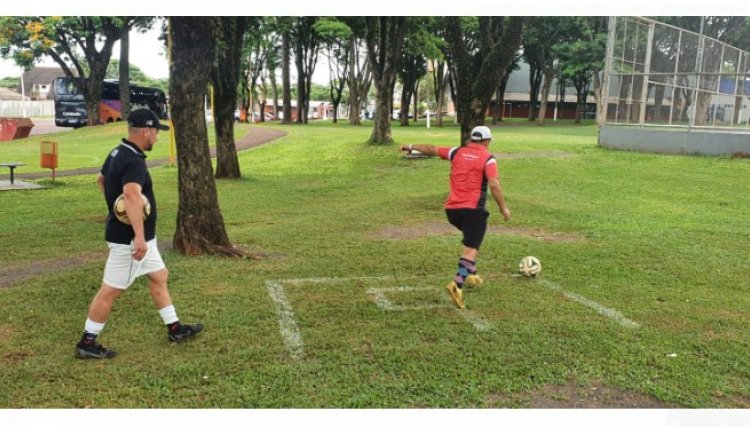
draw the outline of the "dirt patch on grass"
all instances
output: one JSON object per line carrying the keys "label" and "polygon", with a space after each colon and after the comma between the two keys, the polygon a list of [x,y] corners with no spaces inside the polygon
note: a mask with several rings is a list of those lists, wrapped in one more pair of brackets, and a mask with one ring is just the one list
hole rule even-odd
{"label": "dirt patch on grass", "polygon": [[[107,252],[101,251],[80,254],[65,258],[26,263],[5,269],[0,272],[0,289],[11,287],[19,283],[32,278],[40,276],[53,274],[62,270],[82,266],[92,262],[102,262],[102,268],[107,257]],[[158,246],[161,252],[172,248],[172,242],[159,242]]]}
{"label": "dirt patch on grass", "polygon": [[0,325],[0,341],[4,341],[9,340],[11,336],[13,333],[13,329],[8,325]]}
{"label": "dirt patch on grass", "polygon": [[9,365],[17,364],[23,362],[27,358],[34,354],[23,352],[12,352],[3,356],[3,360],[4,364]]}
{"label": "dirt patch on grass", "polygon": [[722,399],[722,402],[726,403],[728,407],[735,408],[750,408],[750,397],[746,396],[739,395],[737,396],[733,396],[729,398]]}
{"label": "dirt patch on grass", "polygon": [[67,258],[34,262],[17,267],[10,268],[0,272],[0,289],[4,288],[8,288],[26,280],[39,276],[52,274],[60,270],[81,266],[93,261],[106,259],[106,255],[102,253],[97,252],[82,254]]}
{"label": "dirt patch on grass", "polygon": [[[447,223],[423,223],[425,224],[399,225],[400,226],[392,225],[383,227],[370,234],[374,238],[402,240],[418,239],[430,236],[457,235],[461,233],[451,225]],[[569,233],[555,232],[539,229],[535,229],[524,227],[500,225],[491,225],[488,230],[488,234],[507,234],[525,237],[543,241],[557,242],[562,241],[579,241],[584,240],[582,236]]]}
{"label": "dirt patch on grass", "polygon": [[588,386],[582,386],[571,381],[563,385],[550,385],[534,390],[515,395],[508,396],[493,394],[489,396],[487,400],[489,405],[495,407],[509,407],[548,408],[564,409],[568,408],[591,409],[616,408],[675,408],[676,406],[659,400],[652,396],[595,383]]}

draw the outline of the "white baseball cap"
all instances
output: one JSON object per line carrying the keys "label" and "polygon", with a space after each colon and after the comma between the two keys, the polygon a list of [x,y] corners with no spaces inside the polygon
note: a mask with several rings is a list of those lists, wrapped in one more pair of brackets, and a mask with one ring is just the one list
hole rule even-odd
{"label": "white baseball cap", "polygon": [[489,128],[485,126],[477,126],[472,129],[471,134],[471,140],[479,142],[485,140],[492,140],[491,132]]}

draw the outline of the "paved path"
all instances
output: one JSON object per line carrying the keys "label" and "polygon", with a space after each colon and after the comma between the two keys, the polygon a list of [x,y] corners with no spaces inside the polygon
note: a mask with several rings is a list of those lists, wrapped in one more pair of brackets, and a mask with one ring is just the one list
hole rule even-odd
{"label": "paved path", "polygon": [[52,133],[70,131],[74,129],[71,127],[60,127],[56,126],[54,118],[31,118],[34,125],[30,132],[30,136],[38,135],[42,135]]}
{"label": "paved path", "polygon": [[[287,133],[281,130],[270,129],[266,128],[252,127],[246,136],[240,140],[235,142],[236,147],[238,152],[259,146],[277,139],[286,135]],[[89,168],[84,168],[56,171],[56,177],[90,174],[96,174],[100,172],[100,167],[93,167]],[[38,173],[16,174],[16,179],[33,179],[46,178],[50,176],[50,172],[40,172]],[[153,167],[160,166],[167,163],[169,159],[166,158],[162,159],[155,159],[146,161],[149,167]],[[210,149],[212,158],[216,156],[216,150],[214,146]]]}

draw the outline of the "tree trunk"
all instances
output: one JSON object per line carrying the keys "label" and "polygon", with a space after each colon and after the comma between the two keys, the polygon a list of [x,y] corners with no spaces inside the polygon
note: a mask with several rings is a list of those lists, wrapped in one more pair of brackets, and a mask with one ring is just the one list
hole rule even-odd
{"label": "tree trunk", "polygon": [[373,128],[369,141],[372,144],[385,144],[393,142],[391,130],[391,117],[392,95],[390,83],[384,82],[375,82],[376,87],[375,112]]}
{"label": "tree trunk", "polygon": [[87,112],[88,116],[87,121],[87,126],[92,126],[101,124],[100,112],[101,92],[101,86],[105,76],[106,76],[106,69],[108,65],[109,59],[107,59],[105,64],[99,61],[90,64],[90,72],[85,84]]}
{"label": "tree trunk", "polygon": [[304,63],[301,54],[301,50],[295,48],[295,62],[297,70],[297,117],[296,122],[299,124],[307,123],[307,112],[305,109],[305,100],[306,96],[305,91],[306,87],[305,80],[306,78],[304,70]]}
{"label": "tree trunk", "polygon": [[393,105],[393,88],[395,84],[397,71],[402,54],[402,49],[404,41],[405,17],[367,17],[366,21],[368,53],[376,88],[376,109],[375,120],[369,143],[374,144],[388,144],[393,142],[391,131],[391,113]]}
{"label": "tree trunk", "polygon": [[214,17],[171,17],[170,21],[171,43],[170,87],[171,105],[178,156],[178,180],[179,202],[176,228],[173,240],[175,250],[182,254],[191,256],[209,253],[241,255],[229,242],[219,205],[215,182],[213,177],[204,110],[204,100],[215,54]]}
{"label": "tree trunk", "polygon": [[419,84],[419,80],[417,80],[414,88],[413,99],[413,122],[417,124],[418,118],[418,112],[419,114],[418,106]]}
{"label": "tree trunk", "polygon": [[291,46],[289,30],[285,30],[282,34],[282,89],[283,115],[282,124],[288,124],[292,123],[291,94],[290,67],[290,62]]}
{"label": "tree trunk", "polygon": [[540,67],[530,64],[530,68],[529,81],[530,85],[529,98],[529,103],[528,120],[531,121],[535,120],[538,117],[537,110],[539,94],[539,87],[541,83],[542,75]]}
{"label": "tree trunk", "polygon": [[214,90],[214,123],[216,139],[217,166],[216,167],[215,178],[240,178],[241,174],[234,137],[234,111],[237,105],[237,87],[239,83],[242,48],[242,40],[245,28],[246,22],[244,17],[221,17],[218,22],[222,25],[216,32],[219,36],[220,51],[217,53],[221,60],[216,61],[211,73]]}
{"label": "tree trunk", "polygon": [[544,77],[544,82],[542,88],[542,94],[538,117],[537,118],[537,126],[544,126],[546,118],[546,112],[549,94],[555,71],[551,66],[543,71]]}
{"label": "tree trunk", "polygon": [[272,91],[273,107],[273,116],[274,120],[278,120],[278,90],[276,77],[275,70],[269,73],[269,77],[271,84]]}
{"label": "tree trunk", "polygon": [[[410,109],[410,105],[412,94],[412,89],[407,87],[407,82],[405,82],[402,89],[400,111],[400,116],[399,118],[400,126],[409,126],[408,114]],[[409,85],[412,82],[408,82]]]}
{"label": "tree trunk", "polygon": [[121,116],[123,121],[126,121],[131,110],[129,64],[129,39],[130,25],[124,24],[122,31],[122,35],[120,41],[119,79],[119,93],[121,105]]}
{"label": "tree trunk", "polygon": [[435,61],[433,66],[434,88],[436,101],[435,122],[435,126],[439,127],[443,127],[443,120],[442,111],[444,106],[446,78],[444,68],[446,67],[442,61]]}
{"label": "tree trunk", "polygon": [[371,74],[369,64],[369,60],[365,59],[360,69],[358,42],[353,35],[349,41],[349,59],[348,64],[349,70],[348,74],[349,98],[350,107],[349,116],[349,124],[354,125],[361,126],[361,116],[363,105],[367,97],[371,82]]}

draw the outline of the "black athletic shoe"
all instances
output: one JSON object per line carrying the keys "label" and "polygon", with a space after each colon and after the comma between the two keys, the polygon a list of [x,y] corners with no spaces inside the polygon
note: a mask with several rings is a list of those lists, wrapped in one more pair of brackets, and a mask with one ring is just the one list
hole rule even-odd
{"label": "black athletic shoe", "polygon": [[169,339],[174,342],[180,342],[201,332],[204,328],[204,324],[180,324],[180,328],[173,332],[170,331],[168,334]]}
{"label": "black athletic shoe", "polygon": [[112,358],[116,356],[118,352],[106,348],[94,341],[89,343],[79,342],[76,347],[76,351],[75,356],[81,359],[87,359],[91,358],[98,359]]}

